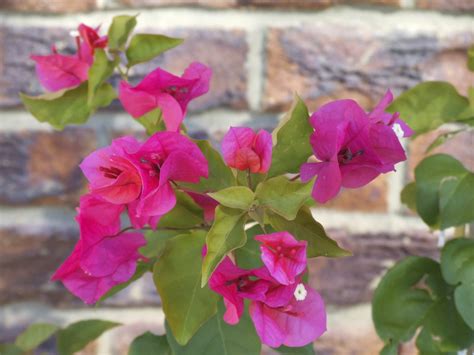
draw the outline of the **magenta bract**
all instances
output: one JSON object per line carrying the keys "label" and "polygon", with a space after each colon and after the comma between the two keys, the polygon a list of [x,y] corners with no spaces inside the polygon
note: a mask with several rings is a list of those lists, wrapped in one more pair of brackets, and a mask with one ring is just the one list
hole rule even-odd
{"label": "magenta bract", "polygon": [[164,122],[168,131],[177,131],[185,116],[188,103],[193,99],[207,93],[212,74],[212,70],[208,67],[198,62],[193,62],[185,71],[181,77],[176,76],[160,68],[156,69],[150,73],[137,85],[133,87],[125,81],[121,82],[119,88],[119,98],[126,111],[136,119],[155,109],[160,108]]}
{"label": "magenta bract", "polygon": [[227,165],[238,170],[248,170],[252,173],[266,173],[270,168],[272,153],[272,135],[263,129],[256,133],[250,128],[246,127],[231,127],[224,137],[221,144],[224,159]]}

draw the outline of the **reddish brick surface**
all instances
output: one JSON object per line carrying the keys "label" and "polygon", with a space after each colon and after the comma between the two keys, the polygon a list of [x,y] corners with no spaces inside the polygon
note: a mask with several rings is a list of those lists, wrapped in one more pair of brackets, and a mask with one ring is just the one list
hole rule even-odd
{"label": "reddish brick surface", "polygon": [[67,129],[61,132],[48,132],[38,131],[15,133],[0,133],[0,153],[2,157],[0,161],[0,202],[4,204],[53,203],[67,203],[75,205],[79,194],[85,190],[85,180],[78,166],[83,158],[97,147],[96,136],[93,130],[85,128],[78,128],[74,129]]}
{"label": "reddish brick surface", "polygon": [[316,24],[311,26],[270,29],[267,38],[265,91],[263,97],[263,105],[265,110],[280,111],[286,109],[290,104],[295,91],[309,101],[312,110],[328,100],[343,98],[354,98],[368,108],[374,106],[388,88],[392,89],[396,95],[424,80],[446,80],[452,82],[461,92],[466,93],[468,83],[474,81],[474,74],[468,72],[465,64],[467,59],[466,50],[474,40],[474,32],[465,32],[442,38],[426,35],[403,34],[399,32],[380,34],[361,26],[350,27],[343,24],[320,26]]}
{"label": "reddish brick surface", "polygon": [[82,12],[94,10],[96,7],[96,0],[2,0],[0,3],[0,10],[4,9],[6,10],[23,12],[44,13],[65,13]]}
{"label": "reddish brick surface", "polygon": [[474,11],[474,2],[471,0],[417,0],[416,4],[418,8],[425,9],[430,9],[444,11]]}

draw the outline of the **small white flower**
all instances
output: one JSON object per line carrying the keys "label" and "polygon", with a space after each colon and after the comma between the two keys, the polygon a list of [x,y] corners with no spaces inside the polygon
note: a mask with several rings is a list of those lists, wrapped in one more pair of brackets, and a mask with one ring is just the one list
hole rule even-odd
{"label": "small white flower", "polygon": [[298,284],[295,290],[294,295],[297,301],[304,301],[307,295],[307,291],[302,283],[301,283],[299,284]]}
{"label": "small white flower", "polygon": [[400,124],[396,123],[392,125],[392,129],[395,133],[398,138],[400,139],[404,137],[404,132]]}
{"label": "small white flower", "polygon": [[72,37],[78,37],[80,35],[78,31],[77,30],[73,30],[69,32],[69,35]]}

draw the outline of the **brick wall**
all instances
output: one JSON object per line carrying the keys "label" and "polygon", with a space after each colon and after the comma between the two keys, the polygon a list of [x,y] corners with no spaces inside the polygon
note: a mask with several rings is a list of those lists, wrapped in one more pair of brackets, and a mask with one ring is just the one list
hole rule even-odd
{"label": "brick wall", "polygon": [[[76,166],[86,154],[124,133],[140,134],[140,127],[116,108],[98,113],[88,124],[58,132],[36,121],[21,109],[17,93],[21,91],[33,94],[40,91],[29,53],[46,54],[53,41],[61,51],[74,46],[66,34],[79,22],[106,26],[113,14],[141,12],[138,29],[182,36],[188,39],[184,45],[168,53],[151,65],[138,66],[132,74],[137,80],[156,64],[178,73],[192,60],[199,60],[211,66],[215,73],[210,94],[194,103],[187,121],[193,136],[218,141],[230,125],[244,125],[272,129],[290,103],[295,90],[307,101],[311,110],[330,99],[355,98],[369,110],[389,86],[397,94],[423,80],[449,80],[464,94],[474,81],[474,76],[465,69],[466,49],[474,40],[474,0],[93,0],[0,0],[0,191],[0,342],[11,339],[30,322],[39,320],[66,323],[82,318],[101,317],[128,323],[126,327],[111,332],[86,349],[87,354],[125,354],[132,338],[146,330],[161,332],[163,316],[151,280],[141,281],[96,309],[84,306],[56,283],[48,282],[50,275],[70,251],[77,238],[77,228],[73,222],[74,210],[78,197],[84,190],[84,179]],[[314,211],[315,215],[354,256],[341,260],[318,259],[312,263],[312,284],[321,291],[329,307],[329,331],[316,344],[320,354],[376,354],[380,346],[371,324],[369,303],[373,290],[384,270],[402,257],[411,254],[437,256],[436,239],[418,219],[402,208],[398,194],[434,135],[408,143],[409,160],[398,167],[398,173],[381,177],[362,189],[343,192],[335,201]],[[458,136],[441,150],[452,153],[474,170],[473,134]],[[45,344],[45,350],[51,352],[53,344]],[[413,349],[406,346],[405,353],[413,353]]]}

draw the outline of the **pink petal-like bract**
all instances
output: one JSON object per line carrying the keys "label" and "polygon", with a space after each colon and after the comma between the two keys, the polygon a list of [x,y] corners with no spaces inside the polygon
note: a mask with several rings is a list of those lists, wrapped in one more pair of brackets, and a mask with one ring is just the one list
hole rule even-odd
{"label": "pink petal-like bract", "polygon": [[310,139],[314,154],[318,161],[314,163],[306,163],[301,166],[301,181],[308,181],[317,176],[312,194],[313,198],[320,203],[324,203],[335,197],[342,187],[349,188],[360,188],[373,180],[380,174],[395,170],[395,164],[407,159],[396,133],[397,130],[404,130],[402,134],[408,134],[405,123],[398,119],[398,114],[389,114],[384,111],[393,98],[389,90],[386,95],[371,114],[367,114],[354,100],[338,100],[324,105],[310,117],[310,122],[315,130]]}
{"label": "pink petal-like bract", "polygon": [[272,150],[272,139],[271,134],[264,130],[260,130],[257,134],[250,128],[246,127],[231,127],[224,137],[221,144],[224,159],[227,165],[238,170],[248,170],[253,173],[266,173],[269,169],[271,164]]}
{"label": "pink petal-like bract", "polygon": [[297,241],[289,232],[277,232],[269,234],[255,236],[255,239],[263,244],[260,247],[262,261],[267,268],[271,276],[279,283],[285,285],[289,285],[295,283],[295,278],[305,270],[307,265],[306,252],[307,241]]}
{"label": "pink petal-like bract", "polygon": [[271,307],[260,301],[253,301],[250,306],[250,314],[256,329],[257,333],[264,344],[274,348],[284,345],[291,347],[299,347],[304,346],[312,342],[321,336],[326,330],[326,315],[324,303],[320,295],[315,290],[304,284],[307,293],[304,300],[298,300],[294,296],[287,305],[280,307]]}
{"label": "pink petal-like bract", "polygon": [[128,82],[122,81],[119,86],[119,98],[125,110],[135,118],[138,118],[155,109],[160,108],[165,125],[168,131],[177,131],[186,114],[187,106],[191,100],[208,92],[212,73],[210,68],[200,63],[193,62],[185,71],[181,77],[176,76],[160,68],[156,69],[150,73],[136,86],[131,86]]}

